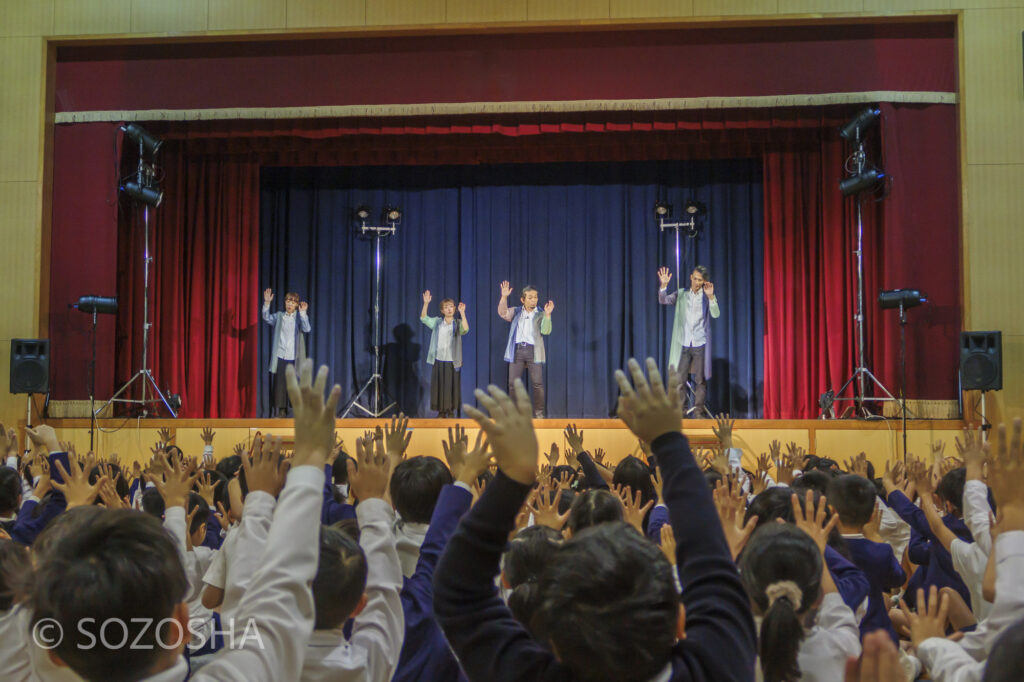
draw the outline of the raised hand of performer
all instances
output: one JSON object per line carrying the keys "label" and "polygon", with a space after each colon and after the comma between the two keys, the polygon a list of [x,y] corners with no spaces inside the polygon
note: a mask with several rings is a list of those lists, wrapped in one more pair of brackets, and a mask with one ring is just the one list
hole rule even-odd
{"label": "raised hand of performer", "polygon": [[304,301],[301,301],[298,306],[300,312],[305,314],[308,310],[308,302]]}
{"label": "raised hand of performer", "polygon": [[508,297],[512,293],[513,289],[510,284],[507,280],[501,282],[500,286],[501,296],[503,299]]}
{"label": "raised hand of performer", "polygon": [[466,305],[464,302],[459,302],[457,306],[457,311],[459,312],[460,316],[465,317]]}
{"label": "raised hand of performer", "polygon": [[266,288],[263,293],[264,303],[268,305],[273,301],[274,295],[272,288]]}
{"label": "raised hand of performer", "polygon": [[422,294],[422,299],[425,304],[429,304],[432,300],[432,296],[430,290],[425,290]]}
{"label": "raised hand of performer", "polygon": [[713,283],[705,281],[703,285],[703,290],[706,296],[711,300],[715,300],[714,287]]}
{"label": "raised hand of performer", "polygon": [[667,267],[661,267],[658,271],[658,279],[662,289],[667,288],[670,281],[672,277],[672,274]]}
{"label": "raised hand of performer", "polygon": [[550,317],[552,312],[555,308],[553,301],[549,300],[544,307],[544,312],[546,317]]}

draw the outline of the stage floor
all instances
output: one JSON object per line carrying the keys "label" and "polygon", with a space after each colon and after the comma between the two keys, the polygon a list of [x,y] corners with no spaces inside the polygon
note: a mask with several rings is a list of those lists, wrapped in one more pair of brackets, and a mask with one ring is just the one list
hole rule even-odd
{"label": "stage floor", "polygon": [[[734,427],[734,444],[744,450],[744,466],[752,470],[757,455],[767,451],[770,441],[795,442],[810,452],[842,461],[864,451],[878,468],[887,460],[902,456],[902,421],[892,420],[737,420]],[[102,419],[95,437],[95,449],[100,454],[117,453],[124,461],[147,460],[160,428],[168,428],[175,437],[174,441],[188,455],[199,455],[202,451],[201,429],[208,426],[215,431],[215,458],[229,456],[237,442],[249,443],[257,432],[285,435],[293,433],[290,419]],[[565,450],[564,429],[570,422],[584,431],[584,444],[590,449],[603,447],[612,463],[637,451],[637,440],[619,419],[538,419],[535,423],[541,448],[545,452],[553,442]],[[959,420],[907,420],[908,451],[922,457],[930,457],[933,443],[946,442],[946,455],[955,453],[953,438],[959,434],[965,423]],[[443,457],[441,445],[449,427],[462,424],[473,437],[478,427],[470,419],[411,419],[410,426],[413,430],[410,454]],[[79,452],[89,451],[89,419],[51,419],[46,421],[56,429],[61,440],[72,442]],[[354,452],[354,440],[366,430],[391,422],[386,419],[338,419],[336,429],[349,452]],[[709,445],[715,441],[712,431],[715,421],[708,419],[686,419],[682,428],[694,447]]]}

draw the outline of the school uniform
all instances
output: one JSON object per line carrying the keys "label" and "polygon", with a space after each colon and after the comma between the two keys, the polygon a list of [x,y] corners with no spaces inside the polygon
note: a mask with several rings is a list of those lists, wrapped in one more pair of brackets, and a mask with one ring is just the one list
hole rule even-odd
{"label": "school uniform", "polygon": [[321,523],[324,525],[331,525],[343,519],[356,518],[356,511],[354,506],[345,502],[338,502],[334,495],[333,474],[333,465],[329,463],[325,465],[325,481],[323,489],[323,503],[321,511]]}
{"label": "school uniform", "polygon": [[876,507],[881,515],[879,527],[879,535],[883,541],[890,546],[897,560],[901,562],[910,540],[911,530],[910,526],[890,507],[885,502],[881,497],[876,497]]}
{"label": "school uniform", "polygon": [[412,576],[416,569],[421,546],[429,529],[429,524],[405,521],[397,514],[392,529],[403,576],[407,578]]}
{"label": "school uniform", "polygon": [[399,592],[402,586],[402,577],[391,529],[394,514],[389,504],[379,498],[362,501],[356,509],[360,530],[360,545],[364,550],[368,568],[365,592],[367,599],[366,607],[354,620],[350,637],[346,638],[342,628],[314,631],[305,650],[300,680],[304,682],[322,681],[341,682],[388,682],[394,672],[402,645],[404,622]]}
{"label": "school uniform", "polygon": [[5,612],[0,612],[0,680],[7,682],[81,682],[82,678],[68,668],[58,666],[49,658],[48,651],[38,646],[31,634],[32,611],[24,604],[15,604]]}
{"label": "school uniform", "polygon": [[855,564],[863,571],[869,582],[869,599],[865,616],[860,624],[860,634],[865,635],[879,629],[884,629],[896,645],[899,646],[899,639],[888,614],[888,602],[886,591],[902,587],[906,579],[905,573],[889,545],[868,540],[861,533],[843,535]]}
{"label": "school uniform", "polygon": [[971,609],[978,621],[982,621],[987,617],[992,605],[984,599],[982,586],[992,544],[989,523],[989,514],[991,510],[988,501],[988,488],[982,481],[972,480],[965,484],[963,500],[964,521],[975,542],[967,542],[957,537],[951,544],[950,551],[954,568],[963,580],[971,596]]}
{"label": "school uniform", "polygon": [[[660,435],[652,444],[664,477],[664,494],[679,549],[677,553],[679,575],[684,588],[681,599],[687,611],[687,638],[674,645],[659,678],[682,681],[701,680],[752,679],[756,655],[756,634],[747,597],[721,528],[709,489],[682,433],[673,432]],[[502,552],[521,506],[533,488],[509,479],[500,469],[474,506],[466,513],[441,556],[434,579],[434,613],[469,679],[508,680],[575,680],[571,670],[528,634],[524,626],[515,620],[495,587],[494,578],[499,572]]]}
{"label": "school uniform", "polygon": [[[31,546],[39,535],[51,521],[65,511],[67,506],[64,493],[54,487],[42,500],[33,494],[24,500],[18,511],[17,519],[8,532],[12,540],[27,546]],[[68,456],[66,452],[55,451],[48,454],[48,458],[51,474],[51,480],[60,483],[65,482],[55,464],[60,461],[65,471],[71,471]]]}
{"label": "school uniform", "polygon": [[825,564],[832,576],[842,600],[853,612],[858,623],[862,621],[866,614],[869,603],[870,584],[867,577],[861,569],[831,546],[826,545],[824,553]]}
{"label": "school uniform", "polygon": [[185,598],[189,611],[189,627],[191,638],[188,645],[191,652],[196,654],[211,653],[217,649],[213,644],[216,624],[213,611],[202,605],[203,577],[217,551],[201,546],[187,550],[187,535],[188,531],[185,507],[175,506],[165,510],[163,525],[175,542],[188,582],[188,591]]}
{"label": "school uniform", "polygon": [[468,333],[468,327],[459,319],[453,318],[452,322],[445,322],[444,318],[423,316],[419,321],[431,330],[431,335],[426,362],[432,366],[431,381],[431,409],[437,412],[451,414],[460,408],[461,400],[460,371],[463,363],[462,352],[462,336]]}
{"label": "school uniform", "polygon": [[434,510],[425,539],[419,552],[419,558],[414,573],[405,579],[400,596],[404,615],[405,631],[400,657],[392,682],[441,682],[466,679],[434,616],[433,607],[433,578],[438,559],[462,516],[472,505],[472,493],[464,483],[443,486]]}

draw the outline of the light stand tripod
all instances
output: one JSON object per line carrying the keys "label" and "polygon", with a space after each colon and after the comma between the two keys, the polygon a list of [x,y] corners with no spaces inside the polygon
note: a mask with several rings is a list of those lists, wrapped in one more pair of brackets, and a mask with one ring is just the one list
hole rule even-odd
{"label": "light stand tripod", "polygon": [[[392,400],[385,406],[381,408],[382,396],[389,398],[383,385],[381,354],[381,314],[380,307],[382,272],[382,242],[385,237],[394,235],[402,213],[396,209],[385,209],[385,219],[390,224],[382,226],[369,226],[365,221],[369,214],[367,209],[361,208],[356,211],[361,221],[360,228],[361,235],[373,234],[374,242],[374,294],[372,336],[373,348],[373,371],[371,375],[352,399],[342,414],[343,419],[354,409],[359,409],[370,417],[379,418],[396,406],[396,402]],[[359,401],[368,393],[369,405],[364,405]]]}
{"label": "light stand tripod", "polygon": [[[864,403],[896,401],[895,397],[867,367],[865,357],[865,336],[863,244],[863,229],[862,198],[855,196],[856,206],[856,248],[854,252],[856,259],[857,285],[857,306],[854,318],[856,327],[857,345],[857,365],[852,374],[834,395],[832,402],[852,401],[858,416],[869,418],[875,416]],[[840,191],[847,195],[843,183],[854,179],[881,177],[875,173],[865,174],[866,158],[863,141],[861,137],[862,128],[870,122],[862,121],[851,130],[855,137],[854,143],[857,148],[852,157],[854,164],[854,172],[848,180],[840,182]],[[867,385],[869,381],[884,393],[886,397],[867,397]],[[855,380],[858,382],[852,398],[842,397],[846,390]],[[851,187],[850,193],[856,194],[871,186],[871,182],[862,186]],[[864,117],[862,113],[855,122]]]}
{"label": "light stand tripod", "polygon": [[[163,193],[155,189],[153,179],[155,174],[151,166],[144,165],[143,154],[147,145],[155,152],[152,143],[148,143],[145,135],[138,135],[139,155],[136,183],[126,183],[124,190],[133,198],[143,203],[144,240],[143,263],[144,284],[143,313],[143,332],[141,368],[123,385],[114,394],[99,410],[100,412],[113,403],[122,403],[140,406],[141,417],[148,417],[150,413],[147,407],[151,403],[164,406],[174,419],[178,415],[168,399],[159,388],[148,365],[148,341],[151,324],[149,320],[149,272],[152,259],[150,255],[149,207],[159,205]],[[140,384],[141,394],[138,399],[120,398],[137,380]],[[147,397],[147,390],[151,390],[151,397]]]}

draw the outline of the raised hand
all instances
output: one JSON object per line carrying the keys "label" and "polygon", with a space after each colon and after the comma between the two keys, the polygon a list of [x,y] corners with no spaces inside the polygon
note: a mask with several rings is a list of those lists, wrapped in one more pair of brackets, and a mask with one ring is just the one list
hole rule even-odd
{"label": "raised hand", "polygon": [[287,461],[281,456],[281,437],[275,436],[268,436],[262,443],[262,447],[254,451],[251,463],[249,457],[242,457],[242,466],[244,470],[249,491],[263,491],[275,497],[279,494],[284,485],[288,469]]}
{"label": "raised hand", "polygon": [[159,442],[164,446],[169,445],[174,438],[170,431],[167,427],[163,427],[158,430],[158,434]]}
{"label": "raised hand", "polygon": [[677,562],[676,551],[677,544],[670,524],[664,524],[660,530],[660,546],[663,553],[671,565],[675,566]]}
{"label": "raised hand", "polygon": [[560,456],[560,452],[557,443],[553,442],[552,443],[549,451],[546,455],[549,467],[553,468],[557,466]]}
{"label": "raised hand", "polygon": [[263,299],[265,304],[271,303],[274,297],[273,289],[268,288],[263,291]]}
{"label": "raised hand", "polygon": [[76,461],[69,461],[70,471],[65,470],[62,463],[56,459],[54,463],[58,472],[63,479],[64,483],[59,483],[55,480],[51,480],[51,486],[64,494],[69,509],[79,506],[87,506],[92,504],[98,494],[100,486],[104,480],[109,480],[102,477],[98,479],[95,484],[89,485],[89,473],[95,464],[95,459],[86,460],[84,469]]}
{"label": "raised hand", "polygon": [[959,437],[954,440],[958,454],[963,458],[966,470],[966,479],[971,480],[984,480],[984,465],[988,456],[988,444],[983,441],[983,436],[980,427],[977,432],[966,427],[962,432],[963,442]]}
{"label": "raised hand", "polygon": [[233,451],[233,455],[241,457],[246,455],[246,444],[243,442],[235,444]]}
{"label": "raised hand", "polygon": [[43,424],[34,429],[26,427],[26,432],[33,445],[43,447],[49,452],[61,452],[67,450],[62,450],[55,431],[51,426]]}
{"label": "raised hand", "polygon": [[432,300],[432,296],[430,290],[425,290],[422,294],[422,299],[424,304],[429,304]]}
{"label": "raised hand", "polygon": [[546,316],[550,317],[550,316],[554,309],[555,305],[552,300],[548,300],[544,307],[544,311]]}
{"label": "raised hand", "polygon": [[[168,508],[176,506],[186,507],[188,496],[198,475],[189,473],[178,454],[174,453],[171,457],[170,467],[159,474],[147,474],[146,479],[153,483]],[[252,482],[247,480],[252,491]]]}
{"label": "raised hand", "polygon": [[355,459],[351,459],[346,462],[351,493],[361,502],[374,498],[384,499],[387,490],[390,477],[390,468],[387,456],[380,447],[374,448],[372,441],[365,439],[356,439],[356,457],[358,464]]}
{"label": "raised hand", "polygon": [[604,466],[605,452],[602,448],[595,448],[593,455],[593,459],[595,463],[600,466]]}
{"label": "raised hand", "polygon": [[661,375],[653,358],[647,358],[647,366],[650,382],[644,375],[643,370],[638,362],[631,358],[628,365],[632,381],[620,370],[616,370],[615,377],[620,389],[620,396],[618,400],[618,415],[637,437],[648,442],[653,442],[657,437],[670,432],[677,433],[681,431],[682,419],[679,391],[680,379],[674,368],[670,368],[667,392],[662,380]]}
{"label": "raised hand", "polygon": [[656,499],[659,501],[663,500],[663,480],[661,475],[660,468],[656,466],[651,476],[652,483],[656,493]]}
{"label": "raised hand", "polygon": [[447,441],[442,440],[442,448],[446,460],[453,477],[457,479],[460,475],[465,464],[468,448],[468,438],[463,427],[456,425],[453,432],[453,427],[448,427],[448,437]]}
{"label": "raised hand", "polygon": [[213,506],[217,487],[222,483],[221,479],[212,480],[210,473],[201,473],[197,479],[197,492],[211,508]]}
{"label": "raised hand", "polygon": [[541,486],[533,499],[531,507],[536,525],[543,525],[559,531],[563,528],[569,515],[568,511],[563,514],[558,514],[559,502],[562,496],[562,488],[558,488],[552,497],[552,489],[547,486]]}
{"label": "raised hand", "polygon": [[215,432],[209,427],[204,427],[201,432],[201,438],[206,446],[212,445],[215,436]]}
{"label": "raised hand", "polygon": [[999,531],[1024,530],[1024,490],[1021,485],[1024,480],[1024,439],[1022,439],[1022,420],[1016,417],[1012,426],[1012,435],[1008,440],[1005,424],[1000,424],[997,429],[997,445],[991,461],[988,481],[997,505]]}
{"label": "raised hand", "polygon": [[713,494],[714,502],[724,534],[734,560],[742,550],[756,526],[758,519],[757,515],[752,516],[744,526],[743,517],[745,509],[745,499],[740,486],[735,477],[731,475],[718,482]]}
{"label": "raised hand", "polygon": [[506,298],[514,291],[507,280],[500,283],[500,288],[502,298]]}
{"label": "raised hand", "polygon": [[705,294],[709,299],[713,299],[715,297],[714,292],[714,287],[713,283],[709,282],[705,282],[703,285],[703,290]]}
{"label": "raised hand", "polygon": [[838,524],[839,518],[838,513],[829,518],[827,512],[827,500],[825,496],[820,496],[816,509],[814,503],[814,493],[811,489],[806,491],[805,504],[802,508],[798,497],[795,493],[790,497],[796,526],[813,539],[823,556],[829,533]]}
{"label": "raised hand", "polygon": [[572,484],[573,478],[573,474],[567,472],[563,472],[559,477],[558,481],[558,485],[559,489],[570,489]]}
{"label": "raised hand", "polygon": [[5,456],[9,453],[17,454],[17,440],[13,430],[9,430],[0,422],[0,454]]}
{"label": "raised hand", "polygon": [[489,449],[489,443],[482,440],[484,433],[481,429],[477,435],[473,449],[465,454],[463,465],[455,479],[471,486],[476,486],[478,477],[486,471],[493,459]]}
{"label": "raised hand", "polygon": [[577,429],[576,424],[568,424],[564,431],[564,435],[569,448],[577,455],[584,451],[583,441],[584,437],[584,431]]}
{"label": "raised hand", "polygon": [[412,431],[408,427],[409,418],[402,413],[395,417],[393,415],[390,425],[386,425],[384,431],[384,437],[387,454],[394,466],[403,459],[412,437]]}
{"label": "raised hand", "polygon": [[308,308],[309,306],[308,302],[304,301],[300,301],[299,305],[298,303],[298,308],[300,312],[304,313],[308,312]]}
{"label": "raised hand", "polygon": [[666,288],[670,282],[672,277],[672,274],[667,267],[660,267],[657,273],[659,281],[661,288]]}
{"label": "raised hand", "polygon": [[461,316],[465,316],[466,305],[465,303],[460,301],[457,306],[457,310]]}
{"label": "raised hand", "polygon": [[335,416],[341,392],[340,385],[334,385],[325,402],[324,397],[328,371],[327,366],[321,366],[318,372],[314,383],[312,375],[312,360],[308,359],[301,362],[300,376],[296,374],[295,365],[287,365],[286,376],[289,397],[293,406],[294,418],[295,443],[292,460],[292,467],[308,465],[323,469],[333,449],[334,439]]}
{"label": "raised hand", "polygon": [[51,477],[48,459],[40,454],[36,456],[37,464],[32,465],[33,480],[37,481],[33,490],[33,495],[40,499],[51,489]]}
{"label": "raised hand", "polygon": [[643,520],[647,512],[653,507],[655,500],[650,500],[646,504],[642,504],[642,492],[639,490],[633,491],[629,486],[622,485],[620,486],[613,486],[613,491],[619,496],[623,503],[623,512],[624,520],[635,528],[639,532],[643,535]]}
{"label": "raised hand", "polygon": [[507,476],[520,483],[532,486],[537,474],[538,443],[532,420],[532,409],[528,394],[521,380],[517,379],[514,384],[514,400],[494,385],[488,386],[488,392],[479,389],[475,391],[476,398],[487,413],[468,405],[463,406],[466,414],[481,426],[495,455],[498,468]]}
{"label": "raised hand", "polygon": [[949,607],[949,596],[943,592],[940,596],[937,586],[932,585],[929,591],[926,604],[924,589],[918,589],[917,596],[917,612],[913,613],[907,607],[904,601],[900,599],[900,608],[909,625],[911,639],[914,645],[918,646],[927,639],[934,637],[944,638],[946,631]]}
{"label": "raised hand", "polygon": [[721,413],[715,416],[716,421],[715,426],[712,427],[713,433],[720,443],[723,448],[733,448],[732,432],[735,420],[730,419],[729,415],[725,413]]}

